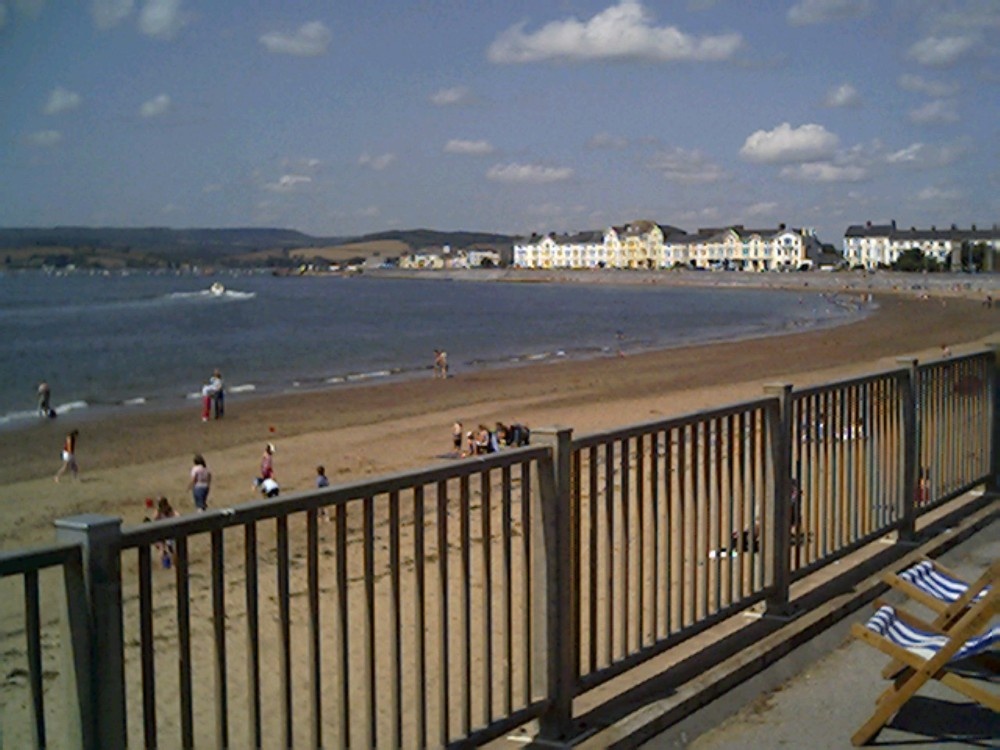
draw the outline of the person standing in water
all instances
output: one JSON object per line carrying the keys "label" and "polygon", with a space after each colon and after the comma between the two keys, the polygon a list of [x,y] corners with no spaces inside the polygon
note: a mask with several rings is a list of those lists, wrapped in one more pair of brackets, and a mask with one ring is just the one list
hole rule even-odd
{"label": "person standing in water", "polygon": [[55,412],[51,407],[51,392],[49,384],[45,381],[39,383],[37,390],[38,402],[38,408],[39,416],[47,418],[55,416]]}
{"label": "person standing in water", "polygon": [[224,386],[220,369],[215,369],[209,383],[213,390],[214,419],[221,419],[224,415]]}

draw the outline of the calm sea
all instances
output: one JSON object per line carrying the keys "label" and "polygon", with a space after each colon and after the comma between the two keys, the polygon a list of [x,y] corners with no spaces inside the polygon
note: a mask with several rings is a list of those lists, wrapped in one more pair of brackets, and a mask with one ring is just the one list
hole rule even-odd
{"label": "calm sea", "polygon": [[[197,276],[135,273],[127,275],[48,274],[0,273],[0,426],[14,427],[35,418],[36,386],[43,379],[51,384],[54,406],[61,415],[79,409],[143,409],[178,406],[194,398],[215,367],[222,369],[230,398],[252,392],[284,392],[395,377],[429,376],[435,347],[447,350],[452,373],[524,362],[593,357],[700,342],[728,340],[839,323],[865,313],[830,296],[774,291],[688,289],[641,285],[522,284],[328,277],[279,278],[261,274]],[[226,293],[216,296],[207,290],[215,280],[225,285]]]}

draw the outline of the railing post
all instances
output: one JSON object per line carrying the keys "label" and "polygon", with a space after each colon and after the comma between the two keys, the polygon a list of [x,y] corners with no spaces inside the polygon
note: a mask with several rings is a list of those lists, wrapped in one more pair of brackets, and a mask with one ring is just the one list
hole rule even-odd
{"label": "railing post", "polygon": [[539,472],[538,523],[533,549],[535,589],[532,593],[538,637],[533,644],[539,679],[544,681],[545,696],[550,701],[548,710],[540,718],[540,739],[555,740],[568,738],[572,730],[572,704],[575,690],[577,650],[575,639],[576,604],[574,558],[576,548],[571,500],[570,471],[572,430],[567,427],[532,429],[532,438],[553,450],[551,472],[541,463]]}
{"label": "railing post", "polygon": [[774,473],[773,518],[770,529],[770,554],[768,560],[771,569],[773,590],[766,603],[766,613],[771,616],[787,617],[789,613],[791,549],[791,510],[790,505],[792,490],[791,478],[792,418],[791,384],[777,383],[764,385],[765,394],[776,397],[779,403],[777,418],[770,430],[772,463]]}
{"label": "railing post", "polygon": [[903,504],[898,533],[898,541],[904,543],[914,542],[915,535],[916,506],[921,469],[918,458],[920,439],[920,426],[917,416],[917,405],[919,397],[919,383],[918,360],[911,358],[900,357],[895,361],[906,368],[901,389],[903,425]]}
{"label": "railing post", "polygon": [[987,492],[996,493],[1000,492],[1000,343],[989,343],[989,347],[993,355],[990,370],[989,380],[992,393],[992,415],[990,477],[986,488]]}
{"label": "railing post", "polygon": [[103,750],[124,750],[126,745],[125,696],[123,650],[122,584],[119,551],[122,519],[96,514],[84,514],[55,520],[58,541],[75,543],[81,545],[90,619],[90,682],[91,710],[80,712],[95,718],[96,745]]}

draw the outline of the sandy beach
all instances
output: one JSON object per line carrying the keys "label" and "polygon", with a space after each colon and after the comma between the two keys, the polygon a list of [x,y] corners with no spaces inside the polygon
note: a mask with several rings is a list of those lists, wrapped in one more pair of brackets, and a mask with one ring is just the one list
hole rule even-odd
{"label": "sandy beach", "polygon": [[[119,515],[126,524],[139,523],[147,513],[145,498],[166,495],[183,514],[194,511],[187,484],[193,453],[203,453],[214,476],[209,507],[228,507],[254,498],[251,484],[265,443],[276,444],[275,471],[284,493],[312,489],[316,464],[324,464],[333,483],[451,460],[451,423],[458,418],[470,429],[481,423],[520,421],[537,426],[561,424],[583,432],[661,418],[757,396],[764,382],[783,381],[801,385],[894,367],[896,357],[915,357],[923,361],[940,358],[945,343],[954,355],[979,349],[1000,334],[1000,309],[983,307],[981,297],[932,296],[910,291],[876,296],[881,309],[865,320],[831,329],[738,342],[680,348],[637,355],[455,374],[447,380],[426,379],[345,387],[293,395],[231,398],[224,420],[202,423],[196,406],[169,412],[134,412],[103,417],[67,417],[0,434],[0,548],[7,550],[53,540],[52,519],[86,512]],[[80,481],[53,482],[65,431],[79,428]]]}

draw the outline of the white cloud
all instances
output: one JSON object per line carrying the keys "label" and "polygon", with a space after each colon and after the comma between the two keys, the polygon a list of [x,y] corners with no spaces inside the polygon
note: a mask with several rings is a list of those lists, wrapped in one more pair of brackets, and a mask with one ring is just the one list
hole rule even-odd
{"label": "white cloud", "polygon": [[57,87],[51,93],[43,111],[45,114],[50,115],[56,114],[77,108],[82,103],[82,98],[78,93],[70,91],[61,87]]}
{"label": "white cloud", "polygon": [[59,144],[62,140],[62,133],[56,130],[44,130],[30,133],[26,136],[26,140],[29,145],[40,147],[51,147]]}
{"label": "white cloud", "polygon": [[463,86],[454,87],[441,89],[430,96],[430,102],[438,106],[449,106],[459,104],[468,100],[470,93],[468,88]]}
{"label": "white cloud", "polygon": [[293,191],[299,185],[308,184],[312,182],[312,178],[306,175],[286,174],[280,177],[276,182],[264,184],[264,188],[273,192],[278,192],[285,193]]}
{"label": "white cloud", "polygon": [[842,83],[828,91],[824,101],[825,106],[833,108],[844,108],[855,107],[859,105],[861,101],[859,93],[854,86],[848,83]]}
{"label": "white cloud", "polygon": [[167,40],[172,39],[181,28],[186,24],[188,19],[181,9],[181,0],[146,0],[140,11],[138,21],[140,32],[155,38]]}
{"label": "white cloud", "polygon": [[959,88],[955,85],[929,80],[917,75],[905,74],[898,79],[899,86],[905,90],[925,94],[936,98],[953,95]]}
{"label": "white cloud", "polygon": [[908,114],[910,121],[919,124],[934,124],[953,123],[958,121],[959,117],[956,111],[954,101],[939,99],[934,100],[912,110]]}
{"label": "white cloud", "polygon": [[828,162],[816,162],[785,166],[781,171],[780,176],[787,179],[799,181],[828,183],[833,182],[857,182],[867,179],[868,175],[866,168],[856,165],[838,165]]}
{"label": "white cloud", "polygon": [[395,154],[390,153],[386,153],[376,156],[372,156],[364,152],[359,158],[358,164],[362,166],[367,166],[374,170],[379,171],[383,170],[393,163],[396,158]]}
{"label": "white cloud", "polygon": [[472,140],[450,139],[443,148],[446,153],[468,155],[487,155],[492,153],[496,150],[489,141],[483,140]]}
{"label": "white cloud", "polygon": [[956,163],[968,155],[970,148],[969,140],[960,139],[954,142],[937,145],[930,145],[920,142],[916,142],[904,148],[885,155],[886,164],[922,169],[946,166]]}
{"label": "white cloud", "polygon": [[748,161],[774,164],[781,163],[818,161],[830,158],[834,154],[839,142],[839,137],[817,124],[806,124],[794,129],[787,121],[770,131],[759,130],[748,137],[740,151],[740,155]]}
{"label": "white cloud", "polygon": [[524,63],[544,61],[583,61],[624,59],[666,62],[690,60],[701,61],[720,61],[732,58],[742,45],[742,36],[737,33],[698,37],[683,32],[672,26],[653,26],[651,16],[638,0],[621,0],[618,4],[610,7],[584,22],[575,18],[550,22],[534,33],[525,33],[523,23],[513,26],[499,35],[489,47],[488,58],[494,63]]}
{"label": "white cloud", "polygon": [[687,150],[679,147],[673,149],[659,152],[652,157],[650,165],[670,180],[688,184],[715,182],[725,177],[725,172],[721,167],[709,161],[707,157],[699,150]]}
{"label": "white cloud", "polygon": [[630,143],[626,138],[605,133],[598,133],[588,140],[587,147],[594,149],[611,149],[618,150],[626,148]]}
{"label": "white cloud", "polygon": [[319,21],[312,21],[302,25],[294,33],[270,32],[263,35],[258,39],[269,51],[277,53],[298,56],[318,56],[326,53],[332,35],[326,25]]}
{"label": "white cloud", "polygon": [[134,8],[134,0],[91,0],[91,15],[96,26],[100,29],[108,29],[114,27],[130,15]]}
{"label": "white cloud", "polygon": [[802,0],[790,8],[787,15],[787,19],[790,24],[796,26],[818,24],[860,17],[868,14],[872,7],[870,0]]}
{"label": "white cloud", "polygon": [[778,209],[778,202],[759,202],[750,206],[745,209],[745,214],[749,217],[772,216]]}
{"label": "white cloud", "polygon": [[952,202],[961,199],[962,195],[961,191],[952,188],[948,189],[933,187],[927,187],[920,191],[917,195],[918,200],[929,202]]}
{"label": "white cloud", "polygon": [[508,183],[543,184],[564,181],[570,179],[573,175],[573,169],[566,167],[551,167],[534,164],[509,163],[493,165],[486,173],[487,178],[493,181]]}
{"label": "white cloud", "polygon": [[171,105],[171,98],[166,94],[160,94],[155,97],[143,103],[140,108],[139,113],[142,117],[149,118],[156,117],[165,114],[169,109]]}
{"label": "white cloud", "polygon": [[912,45],[908,53],[909,57],[922,65],[936,67],[944,67],[954,64],[962,57],[972,50],[976,43],[975,37],[967,36],[949,36],[945,37],[928,37]]}

